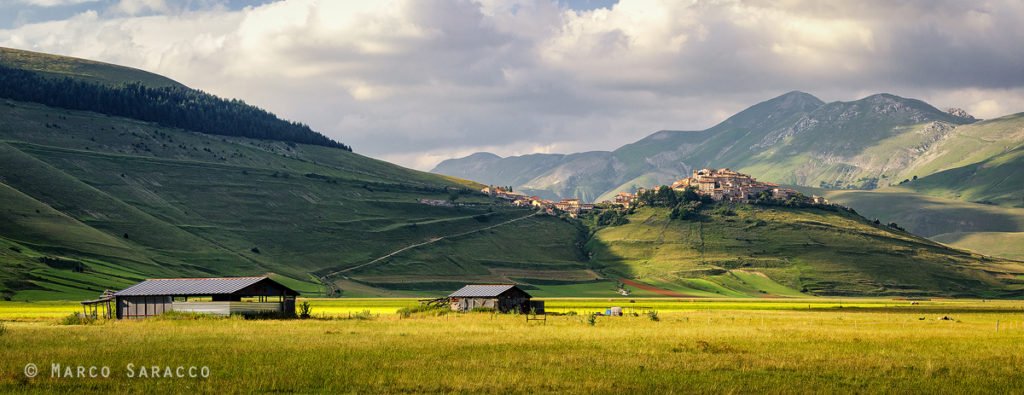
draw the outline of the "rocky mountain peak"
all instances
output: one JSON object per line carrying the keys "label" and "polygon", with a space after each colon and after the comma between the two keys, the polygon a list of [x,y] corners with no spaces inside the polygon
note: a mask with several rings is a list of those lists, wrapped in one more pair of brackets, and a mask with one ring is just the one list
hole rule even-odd
{"label": "rocky mountain peak", "polygon": [[945,110],[945,112],[955,117],[956,117],[972,121],[978,120],[974,116],[970,114],[964,109],[955,107],[952,107]]}
{"label": "rocky mountain peak", "polygon": [[806,111],[812,110],[824,104],[825,103],[813,95],[800,91],[791,91],[768,101],[774,103],[779,110],[789,110],[794,109]]}

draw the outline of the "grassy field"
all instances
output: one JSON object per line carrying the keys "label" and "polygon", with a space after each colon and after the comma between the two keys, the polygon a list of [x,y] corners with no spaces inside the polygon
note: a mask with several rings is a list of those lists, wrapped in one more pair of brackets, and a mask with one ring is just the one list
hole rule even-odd
{"label": "grassy field", "polygon": [[[1012,301],[949,300],[927,301],[816,299],[769,301],[647,299],[633,309],[639,316],[597,317],[593,326],[587,324],[587,314],[616,304],[600,299],[549,299],[550,310],[578,314],[549,316],[546,323],[528,322],[521,316],[480,313],[400,316],[394,310],[417,302],[407,299],[379,300],[312,300],[315,315],[326,313],[325,319],[249,321],[238,319],[116,321],[84,326],[57,325],[58,310],[74,311],[76,304],[0,303],[0,318],[7,330],[0,335],[0,393],[72,392],[245,393],[255,392],[470,393],[816,393],[826,392],[973,393],[1014,393],[1024,385],[1024,374],[1018,368],[1024,359],[1024,302]],[[156,365],[162,373],[166,367],[209,367],[208,378],[139,378],[138,368]],[[110,367],[110,378],[52,377],[54,365]],[[39,366],[39,377],[25,378],[24,369],[29,362]],[[642,313],[658,311],[658,322]],[[130,363],[136,378],[127,377]]]}

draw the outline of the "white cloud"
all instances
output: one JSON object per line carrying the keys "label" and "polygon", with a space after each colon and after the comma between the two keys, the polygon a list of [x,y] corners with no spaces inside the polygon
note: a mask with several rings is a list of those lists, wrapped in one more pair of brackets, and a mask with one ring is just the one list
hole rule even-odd
{"label": "white cloud", "polygon": [[170,11],[170,8],[164,0],[120,0],[110,8],[111,12],[132,16],[139,15],[145,13],[165,13]]}
{"label": "white cloud", "polygon": [[17,0],[14,2],[18,3],[32,6],[43,7],[57,7],[81,4],[88,3],[94,3],[100,0]]}
{"label": "white cloud", "polygon": [[624,0],[612,7],[578,12],[544,0],[502,1],[401,1],[359,2],[291,0],[238,10],[218,6],[178,8],[177,3],[151,0],[123,0],[112,7],[82,13],[65,20],[25,25],[0,32],[0,45],[85,57],[147,69],[219,95],[242,98],[291,119],[300,120],[366,154],[424,169],[447,157],[487,150],[503,155],[537,152],[612,149],[659,129],[702,129],[753,103],[793,89],[805,90],[828,100],[849,100],[880,91],[927,100],[940,107],[959,106],[986,118],[1024,109],[1024,23],[1024,5],[1012,1],[924,3],[913,2],[825,3],[798,0],[696,2]]}

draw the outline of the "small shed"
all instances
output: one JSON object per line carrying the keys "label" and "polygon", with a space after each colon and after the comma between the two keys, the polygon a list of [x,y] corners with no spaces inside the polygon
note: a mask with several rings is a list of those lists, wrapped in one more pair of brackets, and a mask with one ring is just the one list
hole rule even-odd
{"label": "small shed", "polygon": [[115,297],[114,296],[115,292],[111,290],[105,290],[97,299],[80,302],[82,303],[84,316],[95,319],[101,318],[110,319],[114,312],[113,306]]}
{"label": "small shed", "polygon": [[149,279],[114,294],[116,319],[133,318],[141,318],[158,315],[168,311],[194,312],[221,315],[241,314],[246,315],[275,314],[295,316],[295,300],[299,293],[265,276],[253,277],[203,278]]}
{"label": "small shed", "polygon": [[467,285],[448,296],[450,304],[452,310],[463,312],[472,310],[476,308],[492,308],[503,313],[512,312],[529,313],[531,295],[519,288],[513,284],[489,284],[487,285]]}

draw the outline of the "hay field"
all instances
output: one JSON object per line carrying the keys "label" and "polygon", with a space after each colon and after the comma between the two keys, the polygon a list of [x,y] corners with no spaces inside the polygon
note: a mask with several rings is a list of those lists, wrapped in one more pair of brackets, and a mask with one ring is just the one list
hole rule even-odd
{"label": "hay field", "polygon": [[[56,392],[189,393],[312,392],[359,393],[728,393],[890,392],[929,393],[1018,392],[1024,383],[1024,302],[1014,301],[955,300],[912,302],[892,300],[712,300],[638,299],[631,305],[640,316],[598,317],[591,327],[587,314],[623,302],[604,299],[553,299],[546,301],[552,311],[577,315],[550,315],[544,325],[514,315],[418,313],[404,319],[394,311],[417,303],[410,299],[359,299],[351,300],[312,300],[314,314],[322,319],[249,321],[240,319],[155,319],[68,326],[58,324],[57,310],[73,311],[77,305],[0,303],[0,319],[6,329],[0,336],[0,393]],[[208,378],[138,377],[141,365],[148,373],[154,364],[163,376],[167,368],[208,367]],[[111,377],[53,377],[53,363],[74,367],[109,367]],[[24,369],[29,362],[38,365],[39,376],[26,379]],[[657,310],[658,322],[642,313]]]}

